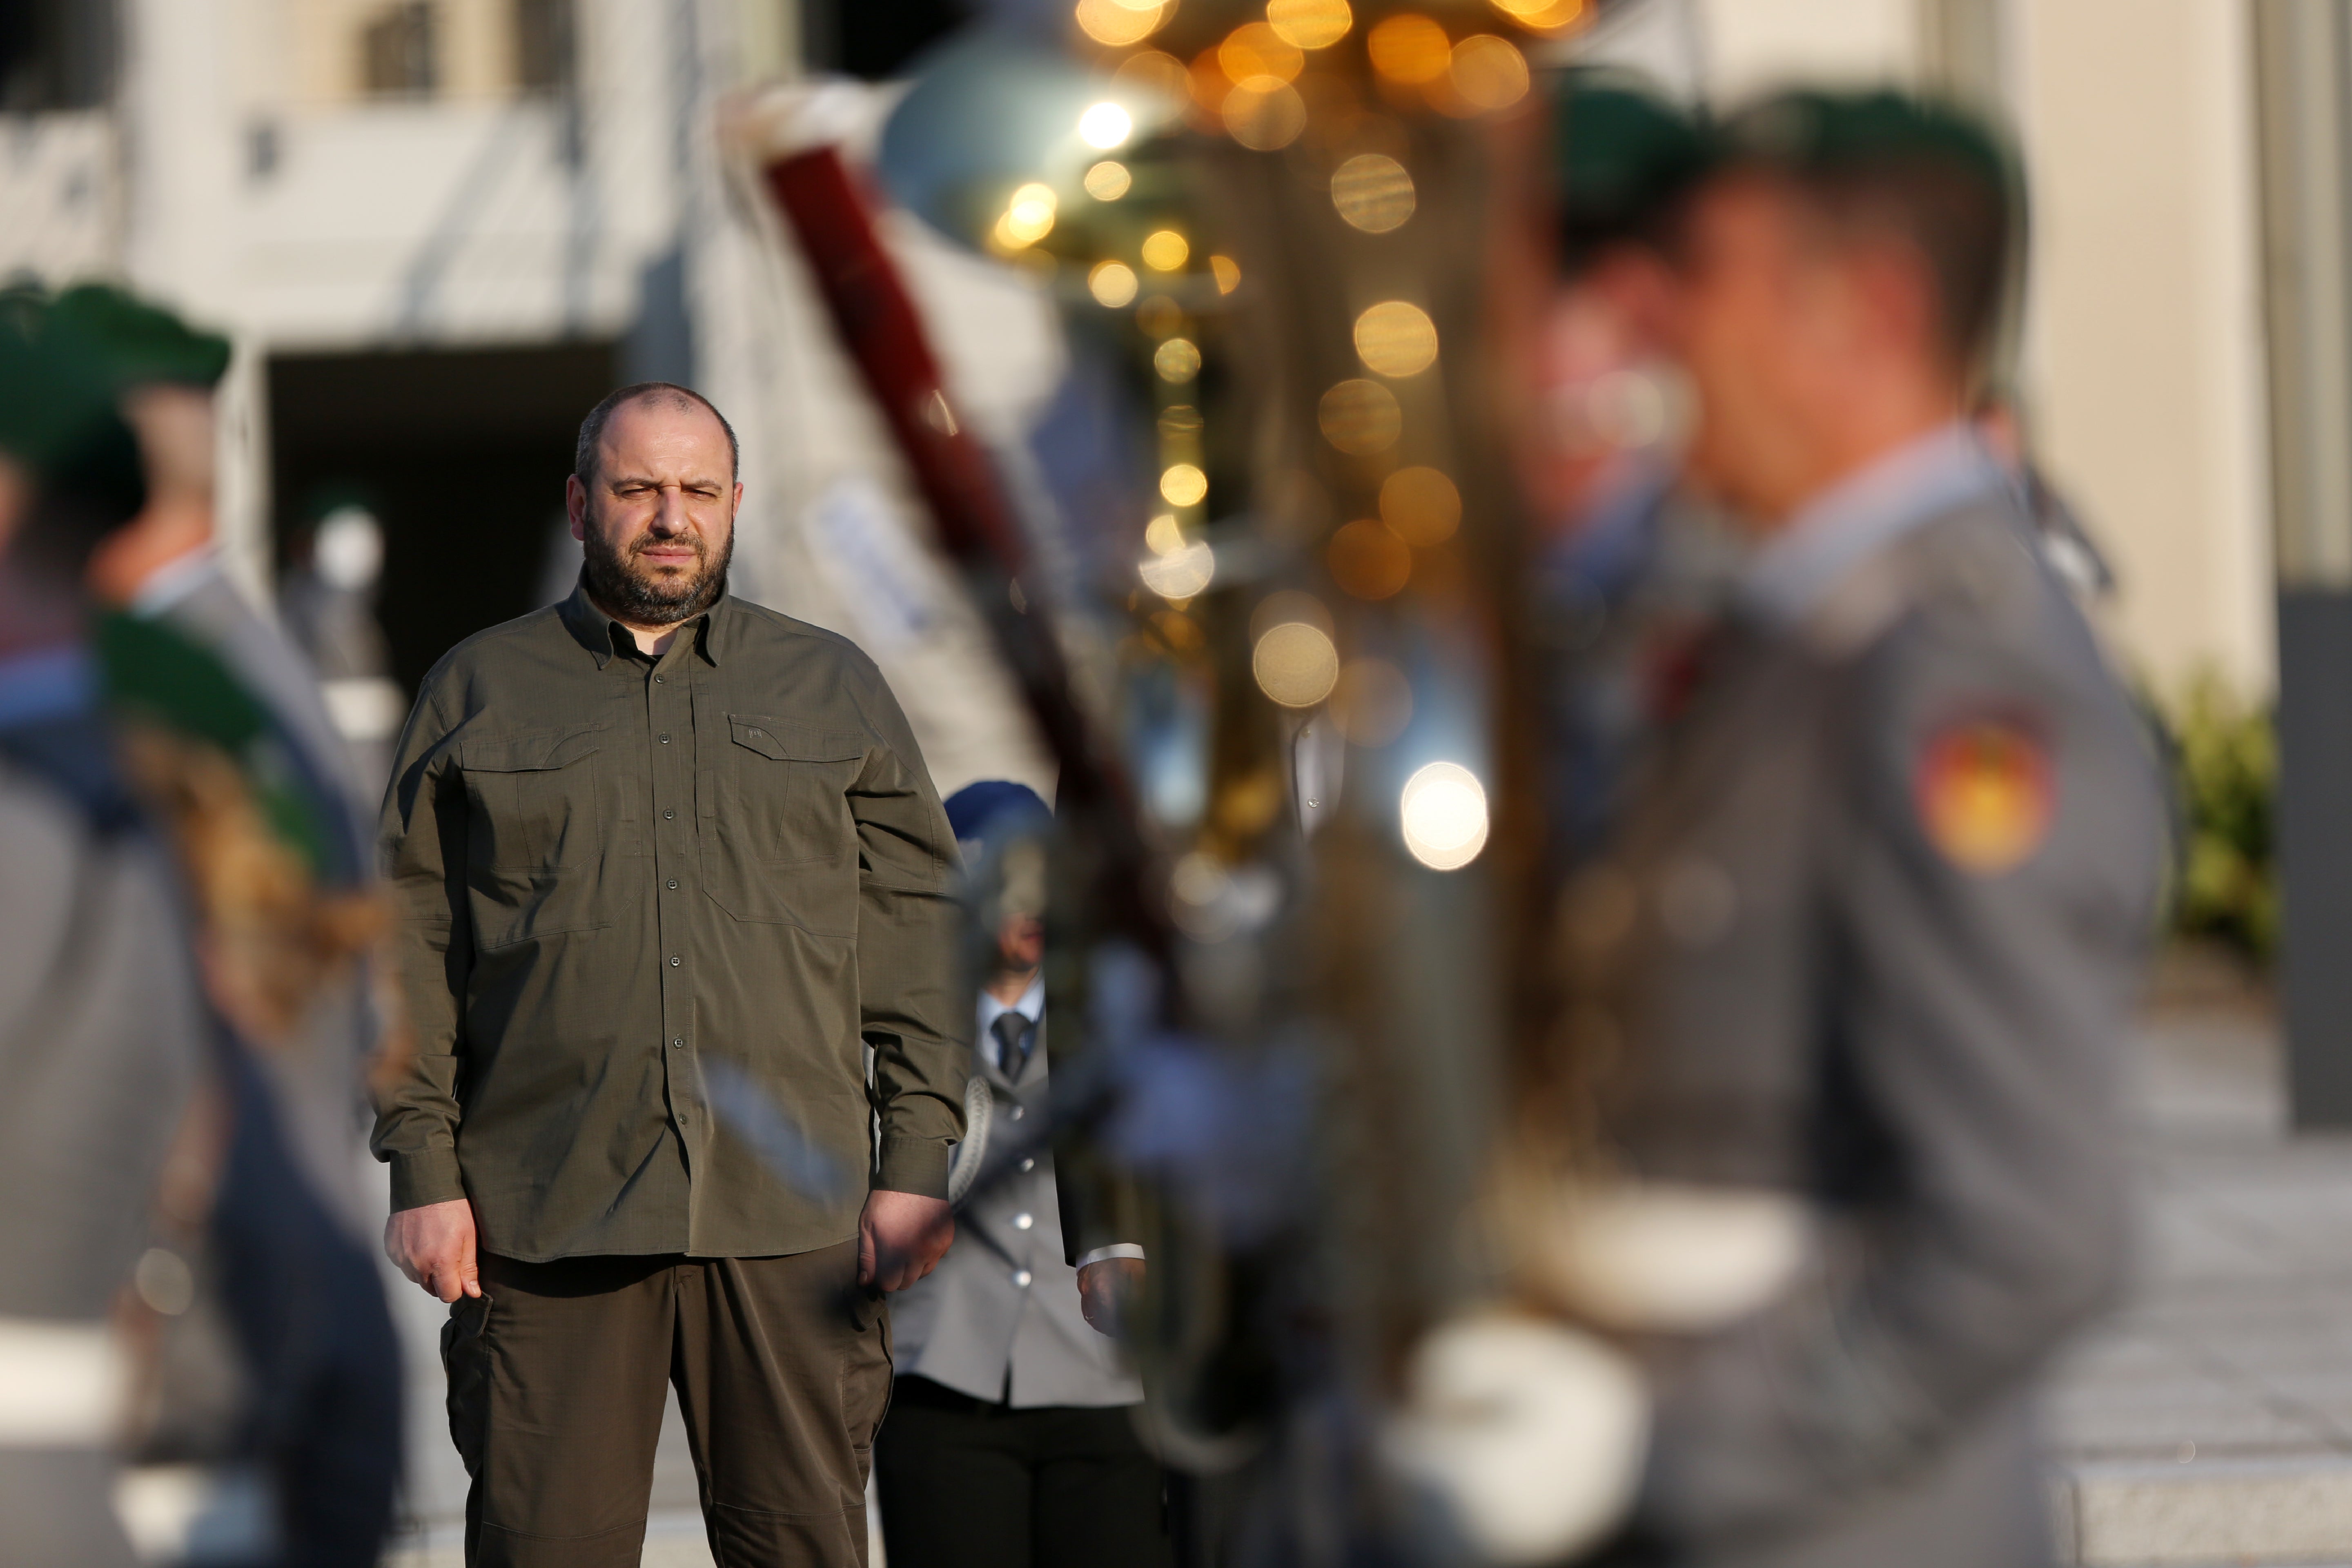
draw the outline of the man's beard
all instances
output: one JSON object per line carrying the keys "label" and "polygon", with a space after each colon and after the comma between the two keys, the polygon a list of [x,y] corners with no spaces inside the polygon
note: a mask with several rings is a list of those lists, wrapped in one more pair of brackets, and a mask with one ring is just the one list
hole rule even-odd
{"label": "man's beard", "polygon": [[646,626],[670,626],[690,619],[709,608],[724,590],[731,557],[732,532],[713,560],[699,531],[688,531],[661,542],[692,542],[698,564],[693,573],[664,579],[639,562],[640,552],[656,541],[650,531],[639,535],[625,553],[591,529],[583,541],[583,569],[587,592],[602,610],[625,622]]}

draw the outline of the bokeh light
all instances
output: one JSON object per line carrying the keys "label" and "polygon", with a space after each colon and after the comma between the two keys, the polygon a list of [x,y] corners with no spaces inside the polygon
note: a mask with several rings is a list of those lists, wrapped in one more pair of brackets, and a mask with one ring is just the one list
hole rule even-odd
{"label": "bokeh light", "polygon": [[1347,35],[1354,19],[1346,0],[1270,0],[1266,7],[1267,23],[1281,38],[1303,50],[1323,49]]}
{"label": "bokeh light", "polygon": [[1426,369],[1436,359],[1439,348],[1436,329],[1425,311],[1407,301],[1391,300],[1370,306],[1358,317],[1352,335],[1360,360],[1376,374],[1394,378],[1411,377]]}
{"label": "bokeh light", "polygon": [[1133,301],[1139,289],[1139,279],[1132,269],[1118,261],[1104,261],[1091,269],[1087,279],[1089,290],[1099,304],[1108,308],[1121,308]]}
{"label": "bokeh light", "polygon": [[1271,626],[1255,641],[1251,668],[1258,685],[1269,699],[1286,707],[1308,708],[1322,702],[1337,685],[1339,670],[1339,654],[1330,636],[1320,627],[1299,621],[1286,621]]}
{"label": "bokeh light", "polygon": [[1208,261],[1218,289],[1221,294],[1230,294],[1237,288],[1241,279],[1241,271],[1238,264],[1229,258],[1221,254],[1213,254]]}
{"label": "bokeh light", "polygon": [[1130,55],[1119,64],[1113,75],[1113,80],[1125,88],[1139,89],[1171,104],[1181,105],[1190,89],[1188,70],[1183,62],[1164,51],[1146,48]]}
{"label": "bokeh light", "polygon": [[1164,338],[1178,332],[1186,323],[1183,310],[1169,295],[1154,293],[1137,307],[1136,319],[1139,328],[1155,340]]}
{"label": "bokeh light", "polygon": [[1452,870],[1468,865],[1482,851],[1489,832],[1487,801],[1480,780],[1467,769],[1452,762],[1433,762],[1415,772],[1404,785],[1400,797],[1401,827],[1405,846],[1415,859],[1435,870]]}
{"label": "bokeh light", "polygon": [[1392,472],[1381,484],[1378,505],[1383,521],[1401,538],[1413,546],[1427,548],[1441,544],[1457,531],[1462,517],[1462,502],[1457,488],[1445,473],[1430,467],[1406,467]]}
{"label": "bokeh light", "polygon": [[1390,661],[1376,658],[1360,658],[1345,663],[1331,697],[1331,710],[1343,736],[1353,744],[1367,748],[1381,748],[1394,742],[1411,720],[1413,706],[1411,684],[1402,670]]}
{"label": "bokeh light", "polygon": [[1452,45],[1443,27],[1427,16],[1407,11],[1389,17],[1372,28],[1365,42],[1374,69],[1388,79],[1409,86],[1420,86],[1433,81],[1451,68]]}
{"label": "bokeh light", "polygon": [[1556,32],[1572,26],[1584,16],[1587,9],[1584,0],[1492,0],[1496,8],[1522,26],[1538,32]]}
{"label": "bokeh light", "polygon": [[1256,77],[1239,84],[1224,96],[1219,110],[1229,133],[1243,146],[1260,152],[1277,151],[1296,140],[1307,124],[1306,102],[1295,88],[1272,77]]}
{"label": "bokeh light", "polygon": [[1318,410],[1318,426],[1328,441],[1342,452],[1360,456],[1380,452],[1393,445],[1402,431],[1402,412],[1394,395],[1384,386],[1368,380],[1351,379],[1339,383],[1322,395]]}
{"label": "bokeh light", "polygon": [[1207,482],[1204,473],[1198,466],[1189,463],[1176,463],[1167,468],[1160,476],[1160,493],[1172,506],[1186,508],[1199,504],[1207,493]]}
{"label": "bokeh light", "polygon": [[1214,577],[1214,552],[1206,542],[1192,542],[1160,554],[1152,555],[1138,564],[1139,576],[1149,590],[1173,603],[1191,599],[1206,589]]}
{"label": "bokeh light", "polygon": [[1154,370],[1164,380],[1177,384],[1190,382],[1198,374],[1202,359],[1195,344],[1183,337],[1171,337],[1160,344],[1153,356]]}
{"label": "bokeh light", "polygon": [[1371,602],[1389,598],[1403,588],[1411,576],[1412,562],[1410,547],[1382,522],[1373,520],[1356,520],[1339,529],[1326,548],[1326,563],[1337,585],[1352,596]]}
{"label": "bokeh light", "polygon": [[1142,243],[1140,249],[1141,258],[1147,266],[1160,271],[1174,271],[1183,267],[1190,255],[1189,244],[1182,235],[1169,229],[1161,229],[1150,234]]}
{"label": "bokeh light", "polygon": [[1171,6],[1154,4],[1139,6],[1125,4],[1120,0],[1077,0],[1074,16],[1079,28],[1095,42],[1111,47],[1122,47],[1138,43],[1157,30]]}
{"label": "bokeh light", "polygon": [[1031,245],[1050,232],[1055,221],[1057,200],[1053,191],[1043,184],[1025,184],[1014,191],[998,226],[999,237],[1013,247]]}
{"label": "bokeh light", "polygon": [[1344,220],[1365,233],[1388,233],[1410,220],[1416,207],[1416,193],[1410,173],[1395,158],[1370,152],[1349,158],[1333,174],[1330,189],[1333,205]]}
{"label": "bokeh light", "polygon": [[1265,77],[1285,84],[1296,79],[1304,67],[1303,50],[1265,22],[1251,22],[1235,28],[1217,48],[1217,62],[1226,78],[1237,86],[1247,86]]}
{"label": "bokeh light", "polygon": [[1083,178],[1083,188],[1095,199],[1107,202],[1118,200],[1131,188],[1132,175],[1125,164],[1113,160],[1105,160],[1090,166]]}
{"label": "bokeh light", "polygon": [[1102,150],[1109,150],[1124,145],[1133,132],[1133,120],[1126,110],[1116,102],[1101,101],[1091,105],[1081,116],[1077,126],[1080,138],[1089,146]]}
{"label": "bokeh light", "polygon": [[1492,35],[1476,35],[1460,41],[1451,52],[1449,68],[1453,88],[1468,105],[1484,111],[1508,108],[1526,95],[1529,85],[1528,67],[1519,49],[1507,39]]}
{"label": "bokeh light", "polygon": [[1155,516],[1148,526],[1145,534],[1145,545],[1156,555],[1167,555],[1183,548],[1186,542],[1174,513],[1163,512]]}

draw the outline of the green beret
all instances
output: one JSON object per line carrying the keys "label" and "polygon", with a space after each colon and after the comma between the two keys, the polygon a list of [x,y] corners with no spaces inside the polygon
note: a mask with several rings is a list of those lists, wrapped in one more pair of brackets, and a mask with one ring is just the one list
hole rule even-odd
{"label": "green beret", "polygon": [[71,329],[84,342],[95,345],[117,387],[162,383],[202,388],[215,386],[228,367],[232,348],[225,337],[194,329],[172,312],[106,284],[81,284],[63,291],[48,307],[48,321],[55,326]]}
{"label": "green beret", "polygon": [[23,321],[0,310],[0,451],[31,470],[51,493],[71,492],[89,498],[115,515],[128,518],[144,504],[143,472],[136,440],[118,409],[116,387],[100,355],[71,331],[58,331],[45,319],[37,332],[26,332]]}
{"label": "green beret", "polygon": [[1727,119],[1713,135],[1715,161],[1719,167],[1760,167],[1782,170],[1802,178],[1938,165],[1979,184],[2000,201],[2012,222],[2023,216],[2022,174],[2004,139],[1981,119],[1948,103],[1885,89],[1866,91],[1794,90],[1766,97]]}
{"label": "green beret", "polygon": [[1708,145],[1694,119],[1628,72],[1578,67],[1559,74],[1552,91],[1552,144],[1561,204],[1561,236],[1571,268],[1608,243],[1638,237],[1706,170]]}

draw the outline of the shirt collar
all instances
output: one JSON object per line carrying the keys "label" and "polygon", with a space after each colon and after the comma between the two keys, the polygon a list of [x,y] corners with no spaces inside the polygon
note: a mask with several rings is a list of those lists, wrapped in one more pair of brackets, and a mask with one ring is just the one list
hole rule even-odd
{"label": "shirt collar", "polygon": [[85,646],[74,643],[28,651],[0,659],[0,728],[16,728],[85,713],[97,708],[101,689],[96,662]]}
{"label": "shirt collar", "polygon": [[[558,605],[559,616],[574,639],[594,658],[598,669],[604,669],[619,652],[634,647],[634,637],[630,630],[595,605],[587,595],[583,574],[570,595]],[[721,631],[731,603],[731,594],[723,589],[712,606],[690,623],[694,635],[692,647],[706,662],[715,668],[720,663]]]}
{"label": "shirt collar", "polygon": [[1791,626],[1803,620],[1853,567],[1917,527],[1974,500],[2007,493],[2014,485],[1967,422],[1956,419],[1889,452],[1811,499],[1754,553],[1739,585],[1741,602],[1770,622]]}
{"label": "shirt collar", "polygon": [[1034,1024],[1041,1019],[1045,1005],[1045,986],[1041,972],[1031,983],[1019,1000],[1008,1005],[985,990],[980,992],[977,1018],[979,1036],[985,1037],[997,1018],[1007,1012],[1016,1012]]}

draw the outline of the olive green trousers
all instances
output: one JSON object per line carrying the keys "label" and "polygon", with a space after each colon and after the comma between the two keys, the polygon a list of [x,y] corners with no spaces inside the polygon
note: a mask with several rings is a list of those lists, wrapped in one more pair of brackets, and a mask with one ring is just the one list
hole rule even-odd
{"label": "olive green trousers", "polygon": [[866,1478],[892,1385],[887,1310],[878,1293],[856,1283],[856,1241],[778,1258],[594,1257],[533,1264],[487,1255],[480,1261],[484,1296],[456,1302],[442,1337],[452,1435],[470,1476],[465,1555],[469,1568],[635,1568],[640,1558],[667,1384],[677,1389],[714,1558],[727,1568],[863,1568],[866,1559]]}

